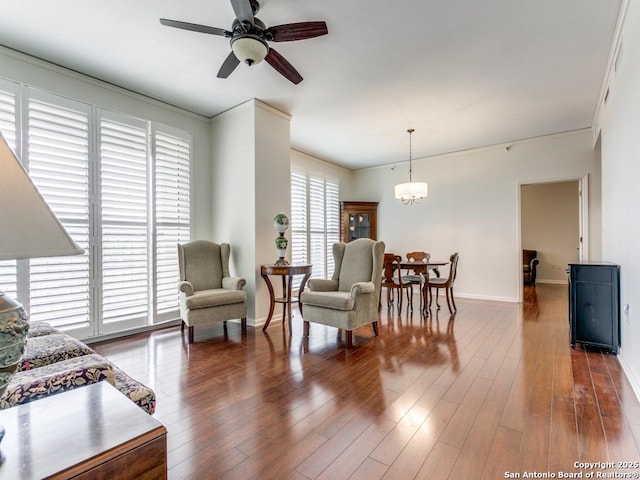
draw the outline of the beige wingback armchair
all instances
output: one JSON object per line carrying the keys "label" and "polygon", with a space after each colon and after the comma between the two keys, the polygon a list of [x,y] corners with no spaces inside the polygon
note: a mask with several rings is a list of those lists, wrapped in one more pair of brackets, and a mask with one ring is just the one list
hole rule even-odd
{"label": "beige wingback armchair", "polygon": [[319,323],[346,330],[347,348],[351,347],[353,343],[352,331],[360,326],[371,323],[377,336],[378,305],[379,301],[385,244],[362,237],[349,243],[336,243],[333,247],[335,268],[332,280],[315,279],[309,280],[309,289],[304,291],[301,296],[303,307],[304,335],[309,336],[309,322]]}
{"label": "beige wingback armchair", "polygon": [[178,286],[180,298],[180,309],[183,331],[185,324],[188,328],[189,344],[194,342],[194,326],[224,323],[226,333],[226,321],[233,319],[241,319],[242,334],[246,333],[246,318],[247,312],[246,293],[242,290],[246,282],[244,278],[230,276],[229,271],[230,245],[226,243],[218,244],[203,240],[197,240],[183,244],[178,244],[178,254],[180,281]]}

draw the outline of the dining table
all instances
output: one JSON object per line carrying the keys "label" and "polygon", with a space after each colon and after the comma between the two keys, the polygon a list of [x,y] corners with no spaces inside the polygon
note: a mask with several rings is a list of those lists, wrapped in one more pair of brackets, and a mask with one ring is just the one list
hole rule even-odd
{"label": "dining table", "polygon": [[[418,275],[425,274],[431,269],[439,279],[440,275],[439,267],[445,266],[449,264],[449,261],[434,260],[430,260],[426,262],[420,261],[403,261],[397,264],[397,268],[401,270],[413,270],[414,274]],[[428,290],[425,283],[425,287],[421,293],[422,299],[423,311],[428,315]]]}

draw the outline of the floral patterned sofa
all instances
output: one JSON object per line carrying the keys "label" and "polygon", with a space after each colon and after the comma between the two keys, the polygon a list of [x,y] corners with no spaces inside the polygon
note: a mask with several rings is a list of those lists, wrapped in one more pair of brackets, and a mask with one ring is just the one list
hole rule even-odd
{"label": "floral patterned sofa", "polygon": [[146,412],[153,414],[155,410],[155,394],[152,390],[129,376],[112,363],[81,342],[44,322],[35,322],[30,325],[24,352],[18,372],[11,378],[6,390],[0,399],[0,409],[8,408],[67,390],[102,381],[108,381]]}

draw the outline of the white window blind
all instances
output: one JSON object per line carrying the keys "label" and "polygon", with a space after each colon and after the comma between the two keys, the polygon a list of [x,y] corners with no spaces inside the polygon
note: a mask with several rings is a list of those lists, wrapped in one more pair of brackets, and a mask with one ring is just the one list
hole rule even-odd
{"label": "white window blind", "polygon": [[149,259],[148,162],[147,131],[143,122],[121,122],[103,116],[100,120],[100,206],[101,216],[102,320],[105,325],[111,322],[126,322],[141,323],[146,320],[149,307],[150,270]]}
{"label": "white window blind", "polygon": [[326,267],[327,247],[325,239],[325,211],[324,178],[310,177],[308,190],[309,194],[309,251],[311,262],[313,266],[312,278],[328,278],[326,274]]}
{"label": "white window blind", "polygon": [[308,219],[307,184],[307,176],[301,172],[292,171],[291,176],[291,216],[290,220],[291,248],[291,256],[293,264],[305,264],[309,263],[307,235]]}
{"label": "white window blind", "polygon": [[31,178],[55,214],[79,246],[85,250],[85,254],[69,257],[34,259],[30,260],[29,289],[29,307],[31,319],[47,321],[58,327],[85,326],[89,324],[90,306],[90,291],[89,258],[87,251],[89,247],[89,109],[81,104],[69,108],[33,97],[28,100],[28,127],[27,131],[28,159],[28,169]]}
{"label": "white window blind", "polygon": [[[11,148],[16,152],[16,97],[13,92],[5,91],[0,83],[0,131]],[[0,290],[15,299],[17,299],[17,281],[16,260],[9,260],[7,261],[0,261]]]}
{"label": "white window blind", "polygon": [[190,241],[190,193],[191,135],[173,128],[119,114],[0,79],[0,130],[20,157],[42,195],[75,241],[86,251],[85,255],[54,258],[0,262],[0,289],[22,302],[34,321],[45,320],[81,338],[121,331],[130,328],[178,318],[178,297],[176,287],[178,276],[176,243]]}
{"label": "white window blind", "polygon": [[190,159],[191,155],[190,138],[159,131],[155,131],[155,202],[156,280],[156,310],[158,318],[176,315],[178,297],[176,286],[179,280],[177,258],[177,243],[184,243],[190,239]]}
{"label": "white window blind", "polygon": [[325,202],[326,206],[325,210],[326,226],[326,243],[327,247],[326,266],[327,278],[332,277],[335,267],[332,249],[333,244],[340,241],[340,215],[339,192],[339,181],[332,179],[325,179]]}
{"label": "white window blind", "polygon": [[334,243],[339,242],[339,230],[340,226],[339,211],[339,184],[337,180],[307,174],[302,172],[292,171],[291,178],[291,212],[292,260],[296,263],[311,263],[313,267],[312,278],[332,278],[334,267],[332,247]]}

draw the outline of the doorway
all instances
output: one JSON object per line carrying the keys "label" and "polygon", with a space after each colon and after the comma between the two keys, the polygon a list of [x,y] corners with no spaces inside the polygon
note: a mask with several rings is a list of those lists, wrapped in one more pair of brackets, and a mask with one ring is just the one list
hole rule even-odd
{"label": "doorway", "polygon": [[[537,268],[536,283],[567,284],[566,268],[568,263],[586,259],[587,241],[585,234],[588,230],[587,225],[587,176],[583,178],[553,181],[520,185],[520,252],[524,249],[537,250],[540,263]],[[522,275],[520,275],[520,285],[522,285]]]}

